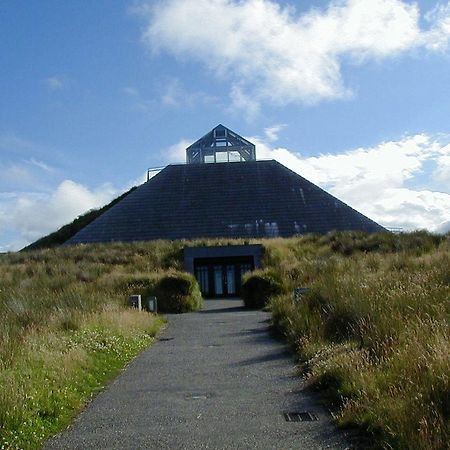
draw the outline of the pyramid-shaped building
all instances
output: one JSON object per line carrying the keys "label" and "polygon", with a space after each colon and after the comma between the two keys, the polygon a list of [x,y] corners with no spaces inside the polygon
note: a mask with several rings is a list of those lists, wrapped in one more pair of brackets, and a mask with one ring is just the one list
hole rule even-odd
{"label": "pyramid-shaped building", "polygon": [[[326,233],[333,230],[356,230],[370,232],[386,231],[384,228],[304,178],[274,160],[256,160],[255,145],[222,125],[218,126],[186,149],[186,164],[169,165],[136,189],[72,237],[66,244],[143,241],[162,239],[229,238],[257,238],[287,237],[309,233]],[[261,248],[255,245],[185,248],[185,269],[195,273],[204,294],[210,296],[222,296],[238,294],[241,276],[246,271],[260,265]]]}
{"label": "pyramid-shaped building", "polygon": [[317,186],[274,160],[256,160],[255,146],[226,127],[220,125],[186,149],[187,164],[169,165],[71,238],[69,244],[119,241],[124,242],[163,239],[185,239],[218,237],[229,238],[248,238],[285,237],[308,233],[324,233],[334,230],[358,230],[370,232],[385,231],[382,227]]}

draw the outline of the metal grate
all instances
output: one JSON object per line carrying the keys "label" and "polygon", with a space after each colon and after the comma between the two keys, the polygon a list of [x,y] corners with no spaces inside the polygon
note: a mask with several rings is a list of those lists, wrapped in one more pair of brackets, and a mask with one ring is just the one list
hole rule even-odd
{"label": "metal grate", "polygon": [[194,394],[189,394],[185,396],[185,399],[188,400],[205,400],[209,398],[210,397],[208,394],[204,393],[192,393]]}
{"label": "metal grate", "polygon": [[162,342],[169,341],[173,340],[175,338],[171,337],[168,337],[164,338],[159,338],[158,340]]}
{"label": "metal grate", "polygon": [[284,417],[287,422],[296,422],[313,421],[317,421],[318,417],[313,413],[309,412],[291,412],[287,413],[283,413]]}

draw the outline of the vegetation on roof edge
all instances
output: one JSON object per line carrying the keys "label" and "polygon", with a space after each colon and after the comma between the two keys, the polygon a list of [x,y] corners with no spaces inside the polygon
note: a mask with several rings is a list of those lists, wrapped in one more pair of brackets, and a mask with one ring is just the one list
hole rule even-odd
{"label": "vegetation on roof edge", "polygon": [[20,250],[25,251],[57,247],[63,244],[72,237],[79,231],[97,218],[127,196],[130,193],[136,189],[136,185],[129,190],[113,200],[108,204],[99,209],[93,209],[79,216],[70,223],[63,226],[56,231],[48,235],[41,238]]}

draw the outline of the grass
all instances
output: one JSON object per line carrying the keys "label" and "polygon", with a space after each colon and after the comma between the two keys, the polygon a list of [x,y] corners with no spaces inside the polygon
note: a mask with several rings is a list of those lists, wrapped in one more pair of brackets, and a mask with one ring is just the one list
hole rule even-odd
{"label": "grass", "polygon": [[126,304],[128,295],[143,292],[163,275],[183,268],[183,248],[188,245],[225,245],[230,241],[218,239],[191,242],[179,241],[158,241],[142,243],[84,245],[47,248],[0,255],[0,449],[38,449],[48,437],[65,427],[88,400],[123,368],[125,364],[152,342],[154,336],[163,324],[161,318],[148,313],[129,310]]}
{"label": "grass", "polygon": [[[336,416],[341,426],[362,428],[371,435],[374,448],[419,449],[448,449],[450,410],[449,318],[450,314],[450,239],[423,233],[370,235],[348,232],[264,241],[264,265],[282,280],[286,294],[271,298],[270,306],[274,324],[287,338],[299,356],[308,386],[322,391],[337,409]],[[127,296],[149,286],[164,272],[182,269],[184,246],[242,244],[244,240],[217,240],[210,240],[90,245],[37,250],[0,256],[0,448],[39,448],[46,438],[69,423],[77,411],[135,355],[151,341],[163,322],[153,315],[130,310],[124,306]],[[296,304],[290,292],[298,286],[311,288]]]}
{"label": "grass", "polygon": [[21,350],[12,364],[2,368],[0,375],[0,421],[1,425],[0,448],[12,449],[27,448],[38,448],[46,438],[68,424],[76,412],[138,353],[151,343],[161,323],[159,320],[136,311],[122,311],[112,308],[91,314],[83,319],[76,330],[48,330],[44,332],[30,332],[26,339],[21,342]]}
{"label": "grass", "polygon": [[0,449],[40,448],[45,439],[66,426],[87,401],[126,365],[134,356],[151,343],[163,323],[162,319],[149,313],[135,311],[126,307],[126,299],[148,275],[165,268],[179,265],[176,245],[156,242],[150,245],[143,244],[67,247],[5,255],[0,257]]}
{"label": "grass", "polygon": [[346,233],[267,242],[266,264],[279,273],[290,291],[296,286],[308,286],[310,290],[298,303],[294,302],[292,294],[283,295],[272,299],[271,304],[274,325],[287,337],[300,357],[308,386],[322,391],[338,408],[337,418],[340,426],[357,426],[369,432],[375,448],[417,449],[445,449],[450,441],[450,367],[449,334],[450,302],[450,239],[422,233],[399,235],[365,235],[358,233]]}

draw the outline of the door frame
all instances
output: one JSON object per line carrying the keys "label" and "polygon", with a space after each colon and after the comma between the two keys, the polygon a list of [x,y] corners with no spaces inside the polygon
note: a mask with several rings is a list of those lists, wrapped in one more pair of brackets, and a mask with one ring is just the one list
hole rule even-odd
{"label": "door frame", "polygon": [[[202,292],[202,296],[209,298],[231,298],[240,296],[241,282],[242,282],[241,275],[241,265],[245,264],[249,265],[251,271],[255,266],[253,257],[249,256],[237,256],[233,257],[205,258],[198,258],[194,259],[194,275],[197,280],[197,268],[201,266],[208,268],[208,292]],[[231,294],[228,294],[227,275],[227,266],[233,265],[234,275],[235,292]],[[222,294],[218,295],[215,291],[215,275],[214,271],[216,266],[221,266],[222,277]]]}

